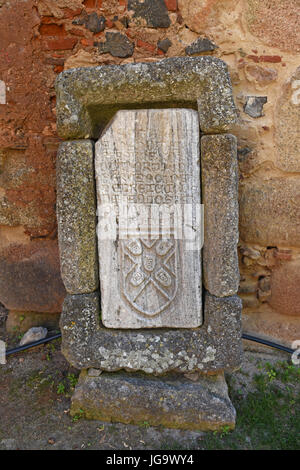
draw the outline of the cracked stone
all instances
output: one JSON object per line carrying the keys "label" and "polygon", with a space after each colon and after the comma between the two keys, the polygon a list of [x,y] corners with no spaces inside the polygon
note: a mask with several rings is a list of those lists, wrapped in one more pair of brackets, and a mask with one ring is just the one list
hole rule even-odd
{"label": "cracked stone", "polygon": [[132,56],[134,49],[134,45],[127,37],[127,36],[121,33],[107,32],[105,36],[106,41],[102,43],[98,43],[99,53],[110,53],[112,56],[117,57],[124,58]]}
{"label": "cracked stone", "polygon": [[166,6],[164,0],[128,0],[128,10],[133,10],[134,12],[133,18],[140,18],[144,19],[149,27],[158,28],[168,28],[170,25],[170,19],[168,15],[168,11]]}
{"label": "cracked stone", "polygon": [[263,111],[263,107],[264,105],[267,101],[267,97],[265,96],[258,97],[254,96],[249,96],[247,97],[246,98],[246,102],[244,106],[244,112],[250,116],[254,118],[262,117],[264,115]]}
{"label": "cracked stone", "polygon": [[218,46],[217,46],[211,41],[207,38],[201,38],[201,37],[185,48],[185,50],[186,54],[191,55],[195,55],[204,52],[214,51]]}

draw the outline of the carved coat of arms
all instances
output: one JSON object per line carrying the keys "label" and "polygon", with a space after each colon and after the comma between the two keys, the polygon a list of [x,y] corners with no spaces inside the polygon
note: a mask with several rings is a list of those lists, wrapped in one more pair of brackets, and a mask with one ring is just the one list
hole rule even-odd
{"label": "carved coat of arms", "polygon": [[178,256],[177,241],[173,239],[144,239],[130,239],[121,241],[121,261],[122,293],[126,300],[136,311],[145,316],[152,317],[160,313],[171,304],[176,295],[178,285],[177,272]]}

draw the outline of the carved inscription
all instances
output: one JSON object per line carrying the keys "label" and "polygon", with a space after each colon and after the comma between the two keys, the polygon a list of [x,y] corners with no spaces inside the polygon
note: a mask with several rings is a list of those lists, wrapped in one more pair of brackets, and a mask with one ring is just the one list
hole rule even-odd
{"label": "carved inscription", "polygon": [[[113,328],[180,327],[195,327],[201,325],[201,255],[199,250],[186,250],[182,227],[187,210],[200,205],[199,138],[197,113],[191,110],[179,109],[159,110],[119,111],[96,145],[95,163],[99,222],[98,231],[102,321],[105,326]],[[190,226],[194,229],[192,213]]]}

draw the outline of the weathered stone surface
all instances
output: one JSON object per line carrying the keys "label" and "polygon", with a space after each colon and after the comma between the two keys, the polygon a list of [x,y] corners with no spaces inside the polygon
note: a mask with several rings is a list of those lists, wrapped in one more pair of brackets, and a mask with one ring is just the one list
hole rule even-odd
{"label": "weathered stone surface", "polygon": [[45,241],[35,241],[25,245],[17,244],[12,244],[0,250],[0,302],[4,304],[6,308],[14,310],[44,312],[50,313],[55,312],[60,312],[63,300],[65,296],[66,292],[62,282],[60,274],[59,257],[57,242],[43,240]]}
{"label": "weathered stone surface", "polygon": [[298,67],[296,71],[288,82],[284,85],[281,96],[280,96],[276,105],[275,118],[275,130],[274,134],[276,146],[276,166],[284,171],[293,172],[300,172],[300,131],[299,133],[300,125],[300,67]]}
{"label": "weathered stone surface", "polygon": [[291,315],[300,316],[300,261],[296,259],[295,261],[287,262],[272,271],[271,280],[271,296],[269,303],[274,309],[277,312],[286,315]]}
{"label": "weathered stone surface", "polygon": [[98,48],[100,53],[110,53],[112,56],[117,57],[124,58],[132,56],[134,49],[134,44],[129,40],[125,34],[114,32],[107,32],[105,35],[106,41],[98,43]]}
{"label": "weathered stone surface", "polygon": [[170,25],[170,20],[168,15],[168,11],[166,6],[164,0],[128,0],[128,10],[133,10],[134,12],[133,18],[143,18],[146,22],[147,26],[155,28],[168,28]]}
{"label": "weathered stone surface", "polygon": [[140,105],[147,107],[153,106],[166,107],[166,103],[192,106],[198,101],[198,107],[201,131],[211,133],[223,132],[230,128],[236,120],[236,110],[233,100],[230,80],[226,64],[217,58],[206,56],[204,57],[185,57],[165,59],[158,62],[127,64],[119,66],[102,66],[89,68],[68,70],[60,74],[56,82],[57,102],[57,126],[59,135],[66,139],[73,139],[94,137],[98,139],[99,129],[106,125],[118,109]]}
{"label": "weathered stone surface", "polygon": [[215,50],[217,47],[214,43],[207,38],[201,38],[201,37],[185,48],[185,50],[186,54],[191,55],[195,55],[203,52],[207,52]]}
{"label": "weathered stone surface", "polygon": [[47,336],[48,330],[47,332],[47,328],[41,327],[32,327],[25,333],[20,342],[20,346],[22,346],[39,340],[43,339]]}
{"label": "weathered stone surface", "polygon": [[96,12],[94,12],[90,14],[84,14],[84,16],[73,21],[73,24],[83,25],[92,32],[94,33],[98,33],[104,30],[105,28],[105,18],[102,16],[98,16]]}
{"label": "weathered stone surface", "polygon": [[164,52],[166,53],[172,44],[172,43],[167,37],[166,39],[160,40],[157,43],[158,48]]}
{"label": "weathered stone surface", "polygon": [[92,292],[98,288],[98,269],[96,239],[96,208],[93,158],[93,143],[87,140],[71,142],[65,142],[60,145],[57,163],[57,207],[58,233],[62,278],[67,291],[71,293],[81,293]]}
{"label": "weathered stone surface", "polygon": [[261,2],[254,0],[248,0],[248,8],[245,12],[246,19],[251,33],[260,39],[269,46],[292,52],[296,52],[300,51],[299,16],[299,4],[298,0],[269,0],[265,2]]}
{"label": "weathered stone surface", "polygon": [[132,374],[111,374],[105,373],[98,377],[90,377],[84,370],[81,375],[72,398],[71,416],[83,411],[85,418],[106,421],[116,421],[128,424],[139,424],[146,422],[153,426],[163,425],[168,428],[173,428],[197,430],[219,430],[226,426],[232,429],[235,424],[235,410],[228,396],[228,389],[223,375],[209,376],[203,376],[196,382],[174,376],[168,376],[160,379]]}
{"label": "weathered stone surface", "polygon": [[298,177],[283,177],[276,175],[270,175],[266,174],[264,179],[256,176],[256,178],[250,178],[240,183],[240,235],[243,241],[251,243],[255,243],[265,246],[300,246],[300,182]]}
{"label": "weathered stone surface", "polygon": [[256,118],[260,117],[264,115],[263,111],[263,107],[264,105],[267,101],[267,97],[265,96],[248,96],[247,95],[246,100],[244,107],[244,112],[250,116],[254,118]]}
{"label": "weathered stone surface", "polygon": [[235,136],[229,135],[202,136],[201,142],[202,177],[204,214],[203,272],[205,288],[212,294],[220,297],[227,296],[237,293],[239,282],[239,272],[237,251],[238,235],[238,186],[237,163],[237,146]]}
{"label": "weathered stone surface", "polygon": [[62,352],[70,363],[77,368],[81,369],[93,367],[106,371],[116,371],[122,369],[130,371],[141,371],[151,374],[160,375],[167,372],[191,372],[196,371],[205,372],[210,371],[231,370],[239,367],[241,359],[241,301],[237,296],[218,298],[206,293],[205,298],[204,323],[200,328],[192,329],[119,330],[107,329],[100,324],[100,309],[98,293],[67,296],[64,302],[60,323],[62,334]]}
{"label": "weathered stone surface", "polygon": [[[98,232],[98,241],[101,299],[101,319],[106,328],[153,328],[160,327],[189,328],[198,327],[202,322],[201,301],[202,293],[201,270],[201,246],[199,142],[199,124],[197,111],[185,109],[171,109],[153,110],[119,111],[95,146],[95,164],[99,219]],[[126,219],[117,213],[125,203],[128,210]],[[167,208],[171,211],[160,221],[158,212]],[[193,219],[188,220],[187,205],[195,210]],[[112,226],[113,210],[115,214],[115,231]],[[100,215],[109,209],[109,218]],[[179,214],[180,220],[176,221],[173,214]],[[195,220],[198,206],[199,220]],[[199,238],[192,239],[197,232]],[[195,231],[191,233],[190,223]]]}

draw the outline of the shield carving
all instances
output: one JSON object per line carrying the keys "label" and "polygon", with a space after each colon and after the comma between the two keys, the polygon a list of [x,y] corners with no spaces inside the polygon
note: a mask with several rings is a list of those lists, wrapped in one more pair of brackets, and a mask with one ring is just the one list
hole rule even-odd
{"label": "shield carving", "polygon": [[122,294],[126,300],[139,314],[149,317],[153,317],[157,315],[167,308],[175,298],[178,287],[178,280],[177,271],[179,253],[176,239],[141,239],[120,240],[121,256],[121,271],[120,269]]}

